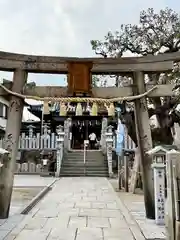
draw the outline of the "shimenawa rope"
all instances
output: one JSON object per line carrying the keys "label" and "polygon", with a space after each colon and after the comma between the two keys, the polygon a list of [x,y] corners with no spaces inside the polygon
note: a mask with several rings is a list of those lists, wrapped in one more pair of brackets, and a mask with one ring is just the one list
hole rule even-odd
{"label": "shimenawa rope", "polygon": [[102,103],[111,103],[116,102],[131,101],[142,98],[142,97],[146,97],[153,91],[158,87],[156,86],[155,86],[149,90],[142,94],[136,95],[134,96],[120,97],[108,99],[100,98],[82,97],[42,97],[26,95],[14,92],[5,87],[4,85],[0,84],[0,87],[6,92],[11,95],[16,96],[20,98],[27,99],[31,99],[39,101],[45,101],[64,102],[84,102],[95,103],[93,102]]}

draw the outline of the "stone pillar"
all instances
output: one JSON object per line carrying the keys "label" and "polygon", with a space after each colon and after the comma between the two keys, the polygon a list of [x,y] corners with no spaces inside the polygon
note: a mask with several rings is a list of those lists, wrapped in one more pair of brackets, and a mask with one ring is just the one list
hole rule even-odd
{"label": "stone pillar", "polygon": [[103,118],[102,122],[101,137],[101,147],[103,154],[106,154],[107,150],[106,145],[106,135],[107,127],[108,121],[107,123],[107,118]]}
{"label": "stone pillar", "polygon": [[164,225],[165,223],[165,167],[164,163],[154,163],[152,164],[154,175],[154,187],[155,205],[155,220],[157,225]]}
{"label": "stone pillar", "polygon": [[161,146],[156,146],[156,147],[152,149],[145,153],[148,154],[153,160],[153,164],[152,164],[154,179],[154,190],[155,214],[155,218],[156,224],[160,225],[164,225],[165,223],[165,161],[167,150]]}
{"label": "stone pillar", "polygon": [[30,126],[27,126],[29,134],[29,137],[32,138],[33,136],[33,130],[34,126],[32,125],[28,125]]}
{"label": "stone pillar", "polygon": [[179,152],[175,150],[171,150],[166,153],[166,166],[167,186],[167,197],[166,208],[167,206],[166,212],[166,216],[167,234],[167,238],[168,240],[175,239],[180,239],[176,237],[180,234],[178,233],[178,229],[175,228],[179,226],[177,225],[179,221],[179,193],[177,183],[177,178],[179,178],[180,174],[180,160],[179,162],[180,156],[180,152]]}
{"label": "stone pillar", "polygon": [[56,170],[55,175],[56,177],[60,177],[61,164],[62,162],[64,148],[63,150],[64,141],[64,137],[65,133],[64,134],[63,128],[62,126],[58,126],[57,129],[57,135],[58,133],[57,141],[57,145],[56,160]]}
{"label": "stone pillar", "polygon": [[[24,104],[24,100],[23,99],[16,96],[10,96],[9,106],[8,113],[8,118],[6,127],[5,140],[5,148],[9,153],[9,159],[5,161],[3,161],[3,165],[1,169],[0,176],[0,218],[7,218],[9,214],[10,204],[14,178],[14,173],[18,148],[20,131]],[[22,92],[26,82],[27,78],[27,73],[24,71],[20,69],[16,69],[14,72],[13,80],[12,91],[19,93],[21,93]]]}
{"label": "stone pillar", "polygon": [[[136,99],[134,102],[135,123],[138,146],[140,154],[140,161],[142,174],[143,186],[144,200],[146,213],[146,217],[150,219],[155,219],[155,214],[154,193],[154,189],[152,175],[152,170],[151,166],[152,162],[152,158],[145,153],[151,149],[152,149],[152,142],[151,131],[149,121],[149,117],[147,105],[146,97],[144,97],[140,99]],[[143,94],[146,90],[145,88],[144,77],[144,73],[142,72],[136,72],[134,78],[134,83],[136,86],[136,88],[134,88],[134,93],[135,95],[139,94]]]}
{"label": "stone pillar", "polygon": [[49,128],[47,124],[43,125],[43,135],[41,137],[42,141],[41,142],[42,145],[41,146],[42,149],[46,149],[47,151],[48,147],[48,142],[50,137],[48,133],[49,132]]}
{"label": "stone pillar", "polygon": [[65,151],[69,151],[70,149],[70,130],[71,122],[71,118],[69,118],[65,120],[64,125],[64,149]]}
{"label": "stone pillar", "polygon": [[72,133],[71,131],[73,131],[71,129],[72,123],[72,119],[70,118],[69,118],[69,126],[68,139],[68,151],[72,150],[71,149]]}
{"label": "stone pillar", "polygon": [[113,175],[112,162],[112,158],[113,142],[113,135],[112,128],[113,128],[112,126],[108,126],[107,131],[105,137],[106,135],[106,139],[107,155],[108,165],[109,177],[112,177]]}
{"label": "stone pillar", "polygon": [[29,143],[29,148],[33,148],[33,132],[35,128],[35,126],[31,125],[30,125],[26,128],[28,128],[29,136],[28,145]]}

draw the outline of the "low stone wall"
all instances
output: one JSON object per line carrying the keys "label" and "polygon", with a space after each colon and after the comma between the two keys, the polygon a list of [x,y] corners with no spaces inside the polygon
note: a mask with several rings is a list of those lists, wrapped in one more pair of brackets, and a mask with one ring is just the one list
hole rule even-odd
{"label": "low stone wall", "polygon": [[[41,157],[42,159],[41,151],[39,150],[24,150],[19,152],[16,165],[15,172],[15,174],[41,174],[43,170],[42,168],[42,164]],[[49,171],[52,172],[54,171],[53,167],[55,162],[56,162],[56,151],[43,151],[43,154],[50,156],[47,158],[51,161],[48,164]]]}
{"label": "low stone wall", "polygon": [[28,162],[23,162],[25,163],[16,163],[15,174],[41,174],[42,170],[42,164],[37,164],[30,162],[26,163]]}

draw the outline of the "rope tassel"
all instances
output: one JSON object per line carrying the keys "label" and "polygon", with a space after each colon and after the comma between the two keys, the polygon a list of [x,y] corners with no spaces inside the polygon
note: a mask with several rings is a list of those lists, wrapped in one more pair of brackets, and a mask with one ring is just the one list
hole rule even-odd
{"label": "rope tassel", "polygon": [[108,116],[115,116],[115,110],[113,102],[112,104],[111,102],[109,106],[106,105],[108,104],[105,104],[105,106],[108,112]]}
{"label": "rope tassel", "polygon": [[115,108],[113,103],[110,103],[110,105],[108,115],[111,116],[115,116]]}
{"label": "rope tassel", "polygon": [[76,112],[76,116],[80,116],[83,115],[83,112],[81,103],[77,103]]}
{"label": "rope tassel", "polygon": [[58,115],[62,116],[66,116],[67,114],[67,108],[65,104],[66,103],[61,102],[60,105],[60,114]]}
{"label": "rope tassel", "polygon": [[49,102],[48,101],[44,101],[43,106],[43,113],[45,114],[49,114],[50,113],[49,108]]}
{"label": "rope tassel", "polygon": [[94,102],[92,106],[91,112],[91,116],[97,116],[98,112],[98,108],[97,103]]}

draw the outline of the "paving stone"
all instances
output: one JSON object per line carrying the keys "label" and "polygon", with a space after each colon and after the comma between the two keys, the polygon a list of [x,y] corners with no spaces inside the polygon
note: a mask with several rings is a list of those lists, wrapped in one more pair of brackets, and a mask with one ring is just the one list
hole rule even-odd
{"label": "paving stone", "polygon": [[88,226],[87,225],[87,218],[85,217],[70,217],[70,218],[69,222],[68,227],[74,227],[79,228]]}
{"label": "paving stone", "polygon": [[39,217],[50,218],[57,217],[58,215],[57,207],[56,209],[52,209],[50,208],[48,209],[40,209],[35,215],[35,217]]}
{"label": "paving stone", "polygon": [[100,202],[92,202],[91,204],[92,208],[97,209],[106,209],[106,203]]}
{"label": "paving stone", "polygon": [[17,236],[18,235],[14,235],[10,233],[11,234],[7,234],[9,235],[7,236],[2,240],[14,240]]}
{"label": "paving stone", "polygon": [[118,210],[104,209],[101,210],[102,217],[117,218],[123,218],[123,217],[122,213]]}
{"label": "paving stone", "polygon": [[107,209],[120,209],[120,206],[115,202],[111,202],[113,203],[109,203],[105,204],[107,205]]}
{"label": "paving stone", "polygon": [[77,229],[75,228],[60,228],[56,227],[58,228],[54,228],[51,232],[47,239],[50,240],[54,239],[63,240],[75,240]]}
{"label": "paving stone", "polygon": [[82,200],[87,201],[96,201],[97,199],[97,197],[95,196],[89,196],[85,197],[82,197]]}
{"label": "paving stone", "polygon": [[88,192],[87,195],[87,197],[96,197],[100,194],[102,194],[97,191],[91,191],[93,192]]}
{"label": "paving stone", "polygon": [[75,206],[77,208],[91,208],[91,202],[81,201],[80,201],[76,203]]}
{"label": "paving stone", "polygon": [[112,239],[113,240],[113,239],[122,240],[126,239],[129,240],[134,240],[134,238],[129,229],[121,229],[121,230],[118,228],[110,228],[112,229],[108,228],[110,229],[106,228],[103,228],[103,232],[104,240],[108,240]]}
{"label": "paving stone", "polygon": [[31,215],[26,215],[20,223],[14,228],[13,229],[11,232],[11,235],[15,235],[16,236],[25,228],[26,224],[28,224],[29,221],[31,221],[32,217]]}
{"label": "paving stone", "polygon": [[118,218],[109,218],[109,220],[111,228],[119,228],[119,229],[123,228],[128,229],[128,226],[125,220],[121,218],[120,219]]}
{"label": "paving stone", "polygon": [[49,219],[45,218],[33,217],[35,218],[33,218],[25,225],[25,229],[33,230],[34,229],[39,229],[43,228],[43,227],[47,221]]}
{"label": "paving stone", "polygon": [[14,222],[10,222],[8,221],[6,222],[2,225],[0,227],[0,231],[4,231],[5,230],[10,231],[11,230],[16,226],[17,226],[18,223]]}
{"label": "paving stone", "polygon": [[95,217],[101,217],[101,213],[100,209],[80,209],[79,216]]}
{"label": "paving stone", "polygon": [[66,202],[73,202],[74,203],[82,200],[82,197],[78,196],[79,197],[73,196],[75,197],[68,197],[70,198],[66,199]]}
{"label": "paving stone", "polygon": [[0,219],[0,226],[4,224],[7,220],[8,219]]}
{"label": "paving stone", "polygon": [[8,234],[9,232],[10,234],[9,230],[0,230],[0,240],[4,239]]}
{"label": "paving stone", "polygon": [[110,223],[108,219],[109,218],[105,218],[99,217],[101,218],[97,217],[88,217],[87,222],[87,226],[91,228],[110,228]]}
{"label": "paving stone", "polygon": [[0,227],[0,230],[6,230],[10,231],[11,230],[15,227],[23,220],[24,216],[19,214],[17,215],[11,216],[7,219],[6,220]]}
{"label": "paving stone", "polygon": [[59,203],[55,202],[56,203],[52,203],[52,201],[50,202],[51,201],[46,201],[48,202],[41,203],[41,207],[39,208],[43,209],[47,209],[49,206],[50,203],[51,205],[51,207],[55,209],[56,208],[59,206]]}
{"label": "paving stone", "polygon": [[76,240],[103,240],[102,229],[98,228],[92,228],[86,227],[88,228],[82,228],[78,229],[77,234]]}
{"label": "paving stone", "polygon": [[80,209],[78,208],[61,208],[63,209],[59,209],[58,217],[60,218],[66,216],[78,216],[80,211]]}
{"label": "paving stone", "polygon": [[23,229],[20,233],[15,239],[18,240],[32,240],[33,238],[39,240],[46,240],[50,232],[51,231],[45,231],[41,229],[42,230],[31,230]]}
{"label": "paving stone", "polygon": [[45,229],[52,230],[54,228],[67,228],[68,226],[69,221],[70,217],[68,216],[63,216],[62,218],[56,217],[58,218],[48,218],[44,226],[43,225],[43,229],[47,230]]}
{"label": "paving stone", "polygon": [[75,202],[73,201],[71,202],[63,202],[58,205],[58,209],[60,209],[73,208],[75,206]]}

